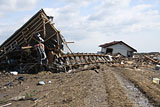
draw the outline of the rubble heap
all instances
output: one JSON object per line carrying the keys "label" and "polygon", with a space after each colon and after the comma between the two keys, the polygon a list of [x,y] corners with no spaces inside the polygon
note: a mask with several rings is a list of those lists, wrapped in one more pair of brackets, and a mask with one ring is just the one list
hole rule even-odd
{"label": "rubble heap", "polygon": [[[0,46],[0,70],[11,71],[17,71],[20,73],[36,73],[42,70],[48,70],[56,72],[63,71],[67,71],[70,69],[81,66],[96,63],[104,63],[109,61],[108,56],[106,55],[95,54],[85,53],[72,53],[72,52],[68,46],[67,43],[64,38],[58,30],[54,27],[53,18],[52,16],[47,16],[43,9],[38,12],[9,38]],[[70,53],[66,54],[62,51],[64,51],[64,46],[66,46]]]}
{"label": "rubble heap", "polygon": [[[57,57],[63,54],[63,47],[66,42],[65,41],[63,37],[58,30],[54,27],[53,18],[52,16],[47,16],[43,9],[42,9],[39,11],[31,18],[19,29],[10,37],[0,46],[0,69],[22,71],[26,71],[26,70],[31,68],[34,67],[39,64],[44,65],[53,63],[53,58],[56,54]],[[45,61],[47,55],[48,59],[46,60]]]}

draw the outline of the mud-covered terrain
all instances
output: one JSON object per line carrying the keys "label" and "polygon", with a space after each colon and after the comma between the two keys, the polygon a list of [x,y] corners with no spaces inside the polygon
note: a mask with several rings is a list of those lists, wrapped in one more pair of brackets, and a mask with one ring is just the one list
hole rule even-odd
{"label": "mud-covered terrain", "polygon": [[[15,76],[8,74],[0,74],[0,107],[6,107],[4,106],[15,107],[73,107],[149,107],[160,106],[160,85],[152,83],[152,77],[156,77],[160,78],[160,71],[154,71],[153,68],[141,67],[134,69],[123,66],[123,67],[117,66],[119,67],[112,67],[105,65],[100,65],[100,69],[80,71],[76,72],[76,71],[68,73],[61,73],[41,72],[37,74],[19,74]],[[44,81],[46,85],[40,85],[36,84],[40,81]]]}

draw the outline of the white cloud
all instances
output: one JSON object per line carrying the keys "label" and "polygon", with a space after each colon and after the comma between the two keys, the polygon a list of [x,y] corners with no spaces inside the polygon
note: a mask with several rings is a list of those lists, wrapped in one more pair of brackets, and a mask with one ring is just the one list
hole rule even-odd
{"label": "white cloud", "polygon": [[1,11],[0,14],[0,18],[4,16],[4,15]]}
{"label": "white cloud", "polygon": [[0,35],[1,39],[0,37],[0,43],[4,42],[4,40],[6,40],[10,35],[11,37],[11,31],[13,33],[18,29],[16,28],[20,27],[15,24],[0,24]]}
{"label": "white cloud", "polygon": [[1,0],[0,3],[0,10],[5,12],[6,11],[19,11],[26,10],[30,10],[34,8],[35,8],[36,4],[38,0]]}
{"label": "white cloud", "polygon": [[82,7],[86,6],[87,6],[92,3],[96,1],[99,1],[97,0],[60,0],[63,1],[69,4],[74,6],[75,5],[77,6],[75,7],[79,7],[84,6]]}
{"label": "white cloud", "polygon": [[24,21],[22,17],[21,20],[17,20],[19,19],[15,20],[17,21],[13,20],[11,21],[12,18],[16,18],[14,17],[16,16],[8,17],[9,16],[8,13],[11,15],[12,15],[12,12],[22,11],[31,10],[35,8],[38,1],[39,0],[0,0],[0,19],[1,17],[0,24],[0,37],[1,35],[0,43],[1,43],[5,40],[13,33],[19,28],[17,27],[23,26],[21,25],[25,23],[22,21]]}
{"label": "white cloud", "polygon": [[[86,51],[96,52],[99,44],[115,40],[122,40],[131,41],[126,37],[130,38],[129,35],[135,34],[138,32],[142,32],[138,35],[141,36],[140,34],[144,34],[145,30],[151,31],[155,29],[160,31],[160,15],[158,10],[154,9],[154,5],[152,4],[146,4],[144,3],[136,5],[130,6],[131,0],[113,0],[93,1],[98,3],[100,5],[95,5],[92,7],[88,7],[93,9],[95,11],[94,12],[84,15],[80,14],[81,10],[85,6],[92,3],[91,1],[81,0],[83,1],[75,0],[76,1],[62,0],[64,1],[69,3],[69,4],[62,8],[55,8],[57,9],[47,8],[45,9],[47,13],[54,16],[55,18],[54,20],[56,24],[55,26],[59,29],[61,30],[64,35],[68,40],[75,41],[75,44],[71,45],[72,49],[76,51],[76,50],[81,52],[83,51],[88,52]],[[134,36],[138,39],[137,35]]]}

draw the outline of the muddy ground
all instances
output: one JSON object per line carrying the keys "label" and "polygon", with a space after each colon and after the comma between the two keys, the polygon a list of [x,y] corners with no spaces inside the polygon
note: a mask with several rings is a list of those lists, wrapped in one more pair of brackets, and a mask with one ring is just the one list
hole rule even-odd
{"label": "muddy ground", "polygon": [[[149,107],[160,106],[160,85],[152,83],[152,77],[156,77],[160,78],[160,71],[156,71],[152,68],[148,67],[140,67],[137,69],[121,66],[113,67],[105,65],[100,65],[100,69],[92,70],[88,70],[77,72],[65,73],[61,73],[41,72],[37,74],[19,74],[15,76],[8,74],[0,74],[0,107],[7,104],[11,107],[69,107]],[[44,81],[46,85],[36,85],[40,81]]]}

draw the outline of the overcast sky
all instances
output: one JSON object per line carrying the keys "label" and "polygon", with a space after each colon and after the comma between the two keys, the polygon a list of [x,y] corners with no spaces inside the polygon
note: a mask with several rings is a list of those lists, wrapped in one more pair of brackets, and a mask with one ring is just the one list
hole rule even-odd
{"label": "overcast sky", "polygon": [[63,35],[67,41],[74,41],[75,43],[69,45],[74,52],[96,52],[100,50],[99,45],[105,43],[113,41],[123,41],[134,48],[138,50],[138,52],[151,52],[155,51],[159,53],[160,49],[160,0],[0,0],[0,44],[1,44],[29,19],[33,15],[42,8],[44,9],[48,16],[54,16],[54,20],[55,26],[58,30],[60,30]]}

